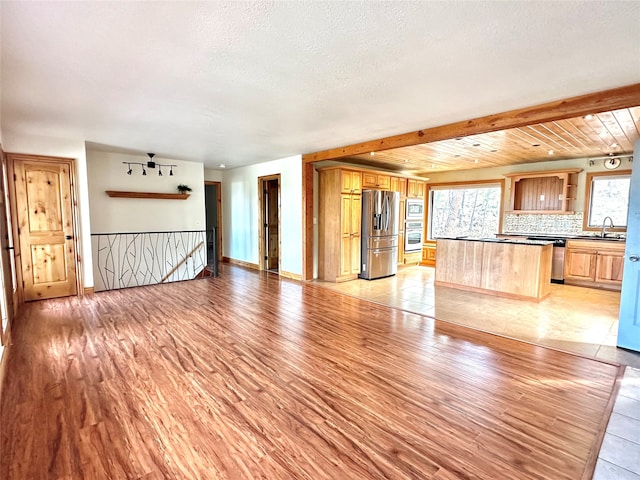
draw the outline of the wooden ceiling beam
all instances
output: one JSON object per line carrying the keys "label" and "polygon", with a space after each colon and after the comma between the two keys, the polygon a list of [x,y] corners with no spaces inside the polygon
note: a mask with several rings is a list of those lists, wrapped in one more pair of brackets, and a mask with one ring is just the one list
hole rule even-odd
{"label": "wooden ceiling beam", "polygon": [[640,83],[556,101],[496,114],[389,137],[303,155],[303,163],[309,163],[386,150],[416,145],[471,135],[485,133],[592,114],[640,105]]}

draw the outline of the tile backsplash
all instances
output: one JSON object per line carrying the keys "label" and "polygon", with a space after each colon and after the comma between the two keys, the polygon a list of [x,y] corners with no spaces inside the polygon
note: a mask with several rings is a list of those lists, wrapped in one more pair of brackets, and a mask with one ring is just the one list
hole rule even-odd
{"label": "tile backsplash", "polygon": [[503,226],[503,233],[528,233],[551,234],[582,234],[583,212],[577,212],[573,214],[554,215],[534,214],[505,214]]}

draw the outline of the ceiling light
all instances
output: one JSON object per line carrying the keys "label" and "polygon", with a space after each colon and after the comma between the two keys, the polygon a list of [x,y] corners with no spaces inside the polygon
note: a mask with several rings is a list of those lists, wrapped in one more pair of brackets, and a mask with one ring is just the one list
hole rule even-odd
{"label": "ceiling light", "polygon": [[592,119],[593,117],[592,113],[587,115],[583,118],[588,121]]}
{"label": "ceiling light", "polygon": [[554,153],[554,151],[553,150],[549,150],[548,153],[549,155],[553,155]]}
{"label": "ceiling light", "polygon": [[612,145],[611,143],[611,148],[617,148],[618,146],[618,144],[617,143],[613,143]]}
{"label": "ceiling light", "polygon": [[435,168],[435,165],[433,164],[431,164],[431,168]]}
{"label": "ceiling light", "polygon": [[478,159],[475,159],[474,162],[476,165],[478,163]]}
{"label": "ceiling light", "polygon": [[408,159],[404,159],[404,162],[407,163],[410,161]]}
{"label": "ceiling light", "polygon": [[226,164],[221,164],[220,163],[219,168],[224,168],[222,169],[226,168]]}
{"label": "ceiling light", "polygon": [[370,156],[374,156],[375,153],[374,152],[370,152]]}
{"label": "ceiling light", "polygon": [[599,136],[599,137],[603,138],[603,137],[607,136],[607,132],[603,131],[598,134]]}
{"label": "ceiling light", "polygon": [[153,161],[155,154],[153,153],[147,153],[149,159],[146,163],[138,162],[121,162],[129,167],[126,172],[128,175],[132,175],[132,170],[131,165],[140,165],[142,169],[142,175],[145,176],[148,174],[145,168],[154,169],[158,166],[158,175],[163,176],[161,169],[161,167],[170,167],[170,171],[169,175],[173,177],[173,167],[178,165],[172,164],[160,164]]}
{"label": "ceiling light", "polygon": [[473,146],[476,147],[480,146],[480,143],[474,143]]}
{"label": "ceiling light", "polygon": [[539,144],[532,144],[533,147],[538,147],[541,145]]}
{"label": "ceiling light", "polygon": [[496,149],[494,149],[490,151],[492,152],[490,153],[495,153],[499,150]]}

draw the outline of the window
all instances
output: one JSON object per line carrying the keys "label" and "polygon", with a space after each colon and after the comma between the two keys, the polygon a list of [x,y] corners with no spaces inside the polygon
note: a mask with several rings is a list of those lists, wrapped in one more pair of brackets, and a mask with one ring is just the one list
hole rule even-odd
{"label": "window", "polygon": [[502,192],[502,183],[495,183],[430,186],[429,194],[429,238],[452,237],[492,238],[499,232],[500,224]]}
{"label": "window", "polygon": [[[587,176],[586,206],[583,230],[600,230],[607,216],[611,218],[614,228],[608,230],[625,231],[627,223],[627,215],[629,199],[630,171],[623,171],[614,173],[592,173]],[[610,223],[607,219],[606,224],[609,228]]]}

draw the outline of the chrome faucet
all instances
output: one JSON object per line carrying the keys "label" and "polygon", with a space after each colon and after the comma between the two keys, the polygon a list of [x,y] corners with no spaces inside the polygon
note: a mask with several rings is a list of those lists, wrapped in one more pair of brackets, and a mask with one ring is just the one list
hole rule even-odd
{"label": "chrome faucet", "polygon": [[602,227],[601,236],[603,238],[605,237],[606,233],[606,222],[608,218],[610,223],[609,228],[614,228],[614,225],[612,220],[611,217],[608,216],[604,218]]}

